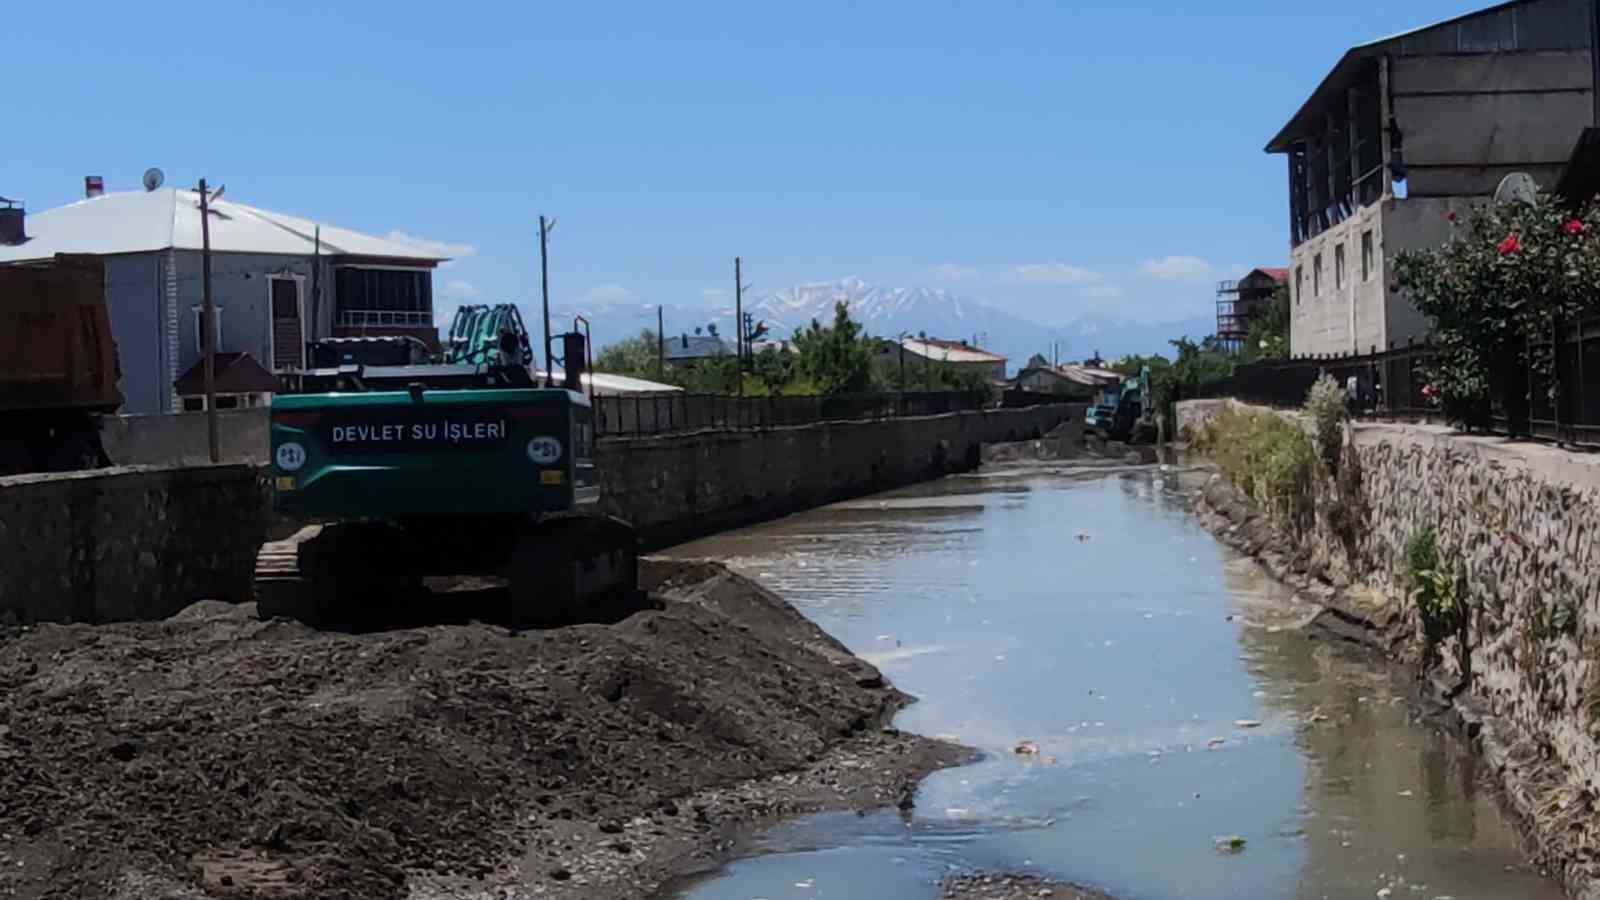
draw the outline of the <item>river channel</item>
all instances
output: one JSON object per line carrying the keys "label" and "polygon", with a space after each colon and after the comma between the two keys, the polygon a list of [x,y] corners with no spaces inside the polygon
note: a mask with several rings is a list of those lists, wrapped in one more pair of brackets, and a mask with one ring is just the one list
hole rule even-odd
{"label": "river channel", "polygon": [[[974,871],[1028,872],[1096,887],[1122,900],[1174,898],[1419,898],[1559,900],[1563,892],[1529,863],[1474,758],[1418,715],[1405,680],[1367,653],[1299,630],[1309,612],[1252,564],[1216,542],[1185,510],[1173,471],[1018,464],[849,502],[674,548],[669,555],[719,558],[765,583],[920,699],[895,720],[900,728],[953,739],[984,751],[982,762],[933,775],[922,785],[911,814],[820,815],[784,825],[759,836],[745,857],[680,893],[689,900],[933,898],[947,874]],[[1013,752],[1025,740],[1039,752]]]}

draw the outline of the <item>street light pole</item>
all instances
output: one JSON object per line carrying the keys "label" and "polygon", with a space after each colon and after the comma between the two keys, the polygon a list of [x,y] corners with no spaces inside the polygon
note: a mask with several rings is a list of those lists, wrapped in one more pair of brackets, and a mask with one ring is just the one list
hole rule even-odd
{"label": "street light pole", "polygon": [[547,221],[545,216],[541,215],[539,219],[540,235],[540,252],[544,339],[544,365],[546,369],[546,387],[553,386],[553,363],[551,359],[551,338],[547,257],[547,240],[549,231],[553,226],[554,220]]}

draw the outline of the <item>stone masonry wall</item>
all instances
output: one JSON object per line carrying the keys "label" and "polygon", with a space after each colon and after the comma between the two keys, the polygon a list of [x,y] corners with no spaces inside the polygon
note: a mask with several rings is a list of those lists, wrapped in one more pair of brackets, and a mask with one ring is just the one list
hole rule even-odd
{"label": "stone masonry wall", "polygon": [[265,533],[266,509],[264,486],[256,468],[247,464],[196,468],[119,469],[0,478],[0,621],[96,622],[163,618],[204,597],[240,602],[249,600],[254,559]]}
{"label": "stone masonry wall", "polygon": [[1055,404],[1021,409],[989,410],[877,421],[828,422],[747,432],[720,431],[600,440],[598,456],[603,510],[633,523],[647,547],[656,547],[827,503],[978,467],[982,444],[1035,438],[1063,423],[1082,424],[1083,404]]}
{"label": "stone masonry wall", "polygon": [[[1455,574],[1464,590],[1466,628],[1438,645],[1438,660],[1427,673],[1483,739],[1514,805],[1526,815],[1547,863],[1561,873],[1575,897],[1600,897],[1600,820],[1595,815],[1600,799],[1600,481],[1600,460],[1547,446],[1507,442],[1501,437],[1468,437],[1436,425],[1358,424],[1346,430],[1345,477],[1318,487],[1316,526],[1288,537],[1292,568],[1327,585],[1325,601],[1345,621],[1365,621],[1406,663],[1425,663],[1421,620],[1410,594],[1405,550],[1413,535],[1432,528],[1442,566]],[[1201,428],[1229,400],[1180,403],[1179,423]]]}

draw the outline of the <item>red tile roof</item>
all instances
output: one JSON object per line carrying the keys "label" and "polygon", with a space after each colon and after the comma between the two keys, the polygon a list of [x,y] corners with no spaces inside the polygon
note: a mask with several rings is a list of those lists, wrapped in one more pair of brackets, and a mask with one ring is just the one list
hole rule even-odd
{"label": "red tile roof", "polygon": [[[244,352],[219,352],[214,354],[214,391],[219,394],[264,393],[276,392],[281,388],[277,378],[258,363],[251,354]],[[198,396],[204,394],[204,360],[199,360],[174,383],[179,396]]]}
{"label": "red tile roof", "polygon": [[1280,267],[1260,267],[1254,270],[1267,275],[1276,281],[1281,282],[1287,282],[1289,275],[1289,269]]}

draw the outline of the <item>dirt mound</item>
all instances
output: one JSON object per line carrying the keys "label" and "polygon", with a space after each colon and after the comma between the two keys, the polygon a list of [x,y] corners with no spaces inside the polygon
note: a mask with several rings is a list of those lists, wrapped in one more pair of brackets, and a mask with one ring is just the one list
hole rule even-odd
{"label": "dirt mound", "polygon": [[[643,574],[663,606],[618,624],[519,634],[479,623],[361,634],[324,633],[284,620],[257,622],[252,607],[195,606],[164,622],[90,626],[44,625],[0,637],[0,895],[20,897],[341,897],[464,896],[496,882],[580,896],[626,896],[672,875],[680,857],[726,826],[850,794],[872,804],[909,796],[910,779],[951,756],[948,749],[880,729],[903,698],[873,670],[771,593],[714,565],[649,562]],[[748,787],[775,775],[788,789]],[[630,866],[591,864],[596,854]],[[846,767],[871,773],[871,778],[844,777]]]}

